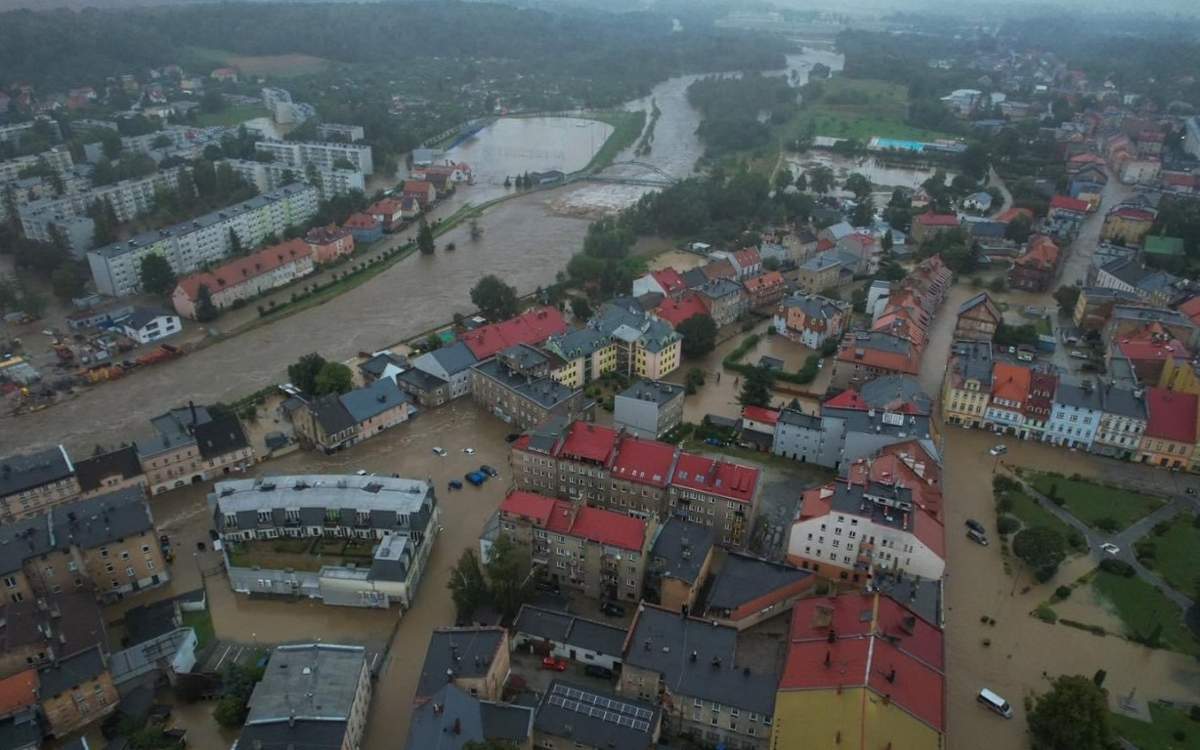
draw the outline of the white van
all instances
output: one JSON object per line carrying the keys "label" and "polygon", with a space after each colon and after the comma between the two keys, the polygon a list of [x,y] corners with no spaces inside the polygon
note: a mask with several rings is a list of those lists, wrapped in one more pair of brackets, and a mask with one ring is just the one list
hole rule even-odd
{"label": "white van", "polygon": [[977,697],[977,701],[1003,717],[1011,719],[1013,715],[1012,709],[1008,702],[1004,700],[1001,696],[988,689],[984,688],[979,693]]}

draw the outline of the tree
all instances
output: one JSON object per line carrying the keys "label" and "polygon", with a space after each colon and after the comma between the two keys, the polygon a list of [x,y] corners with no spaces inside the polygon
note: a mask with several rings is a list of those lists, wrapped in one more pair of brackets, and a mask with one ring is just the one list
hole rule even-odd
{"label": "tree", "polygon": [[469,619],[475,610],[489,599],[489,594],[478,557],[473,549],[467,547],[462,553],[452,572],[448,583],[456,609],[458,620],[464,621]]}
{"label": "tree", "polygon": [[475,285],[470,294],[470,298],[485,318],[494,321],[503,320],[512,317],[517,313],[518,301],[516,290],[492,274],[485,276]]}
{"label": "tree", "polygon": [[322,368],[326,364],[326,360],[320,355],[316,353],[311,353],[303,356],[296,362],[288,366],[287,371],[288,377],[292,384],[302,392],[308,394],[314,394],[317,375]]}
{"label": "tree", "polygon": [[589,320],[592,316],[593,312],[587,299],[583,297],[573,297],[571,301],[571,310],[574,317],[578,320]]}
{"label": "tree", "polygon": [[47,301],[43,296],[27,288],[23,290],[19,305],[19,310],[32,318],[36,319],[41,317],[47,306]]}
{"label": "tree", "polygon": [[844,185],[845,189],[855,194],[856,199],[860,201],[867,197],[872,192],[872,184],[868,178],[860,173],[851,173],[847,178]]}
{"label": "tree", "polygon": [[823,166],[818,166],[808,172],[808,183],[810,188],[815,192],[822,194],[829,192],[834,187],[834,173],[829,167]]}
{"label": "tree", "polygon": [[1021,244],[1027,241],[1032,231],[1031,226],[1031,222],[1027,216],[1021,214],[1012,219],[1005,228],[1005,238],[1014,242]]}
{"label": "tree", "polygon": [[744,406],[751,406],[769,407],[772,399],[772,389],[775,379],[773,372],[765,367],[759,366],[750,370],[744,377],[738,399],[740,404]]}
{"label": "tree", "polygon": [[881,249],[886,253],[890,253],[894,246],[894,237],[891,229],[888,229],[881,239]]}
{"label": "tree", "polygon": [[1079,286],[1067,286],[1065,285],[1058,288],[1053,295],[1058,304],[1061,313],[1065,315],[1072,315],[1078,301],[1081,291]]}
{"label": "tree", "polygon": [[262,668],[241,666],[236,663],[229,663],[222,677],[223,695],[213,713],[214,719],[224,727],[237,727],[243,725],[248,714],[248,702],[255,686],[262,678],[264,672]]}
{"label": "tree", "polygon": [[1056,530],[1042,525],[1021,530],[1014,538],[1012,544],[1013,554],[1026,563],[1034,570],[1035,577],[1042,582],[1049,580],[1057,571],[1058,566],[1066,557],[1066,543],[1062,535]]}
{"label": "tree", "polygon": [[417,244],[418,248],[422,254],[429,255],[434,254],[436,247],[434,237],[431,229],[424,216],[422,216],[419,223],[419,227],[417,235]]}
{"label": "tree", "polygon": [[709,314],[698,313],[681,322],[676,330],[682,338],[681,349],[684,356],[691,358],[699,358],[711,352],[715,347],[718,328],[713,318]]}
{"label": "tree", "polygon": [[343,394],[353,389],[353,373],[349,367],[341,363],[335,362],[325,362],[317,373],[314,383],[313,394],[317,396],[331,394]]}
{"label": "tree", "polygon": [[169,263],[164,257],[156,253],[152,253],[142,258],[139,269],[139,276],[142,288],[145,292],[156,295],[164,296],[168,294],[174,289],[176,282],[176,275]]}
{"label": "tree", "polygon": [[230,256],[238,256],[242,255],[244,251],[240,237],[232,227],[229,230]]}
{"label": "tree", "polygon": [[207,285],[201,284],[198,289],[197,293],[196,312],[196,320],[202,322],[208,322],[216,319],[218,315],[218,311],[213,302],[211,293]]}
{"label": "tree", "polygon": [[851,224],[856,227],[868,227],[873,223],[875,216],[874,206],[871,197],[868,195],[861,200],[855,207],[851,215]]}
{"label": "tree", "polygon": [[793,175],[790,169],[784,166],[775,176],[775,189],[781,191],[793,183],[794,179]]}
{"label": "tree", "polygon": [[1065,675],[1054,678],[1050,691],[1038,696],[1027,720],[1033,750],[1108,750],[1115,746],[1105,691],[1091,679],[1081,675]]}
{"label": "tree", "polygon": [[75,263],[66,263],[51,273],[51,282],[53,291],[56,297],[66,300],[81,296],[85,290],[86,278]]}
{"label": "tree", "polygon": [[531,587],[531,578],[517,546],[507,535],[501,534],[491,548],[488,561],[483,568],[493,604],[505,618],[513,618],[529,596]]}

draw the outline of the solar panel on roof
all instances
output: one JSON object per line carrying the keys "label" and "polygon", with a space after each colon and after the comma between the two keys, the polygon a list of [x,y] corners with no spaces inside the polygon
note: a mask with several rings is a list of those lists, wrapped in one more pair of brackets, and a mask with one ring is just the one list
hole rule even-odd
{"label": "solar panel on roof", "polygon": [[653,714],[651,711],[644,709],[635,707],[634,710],[635,715],[639,718],[648,720],[648,719],[652,718]]}
{"label": "solar panel on roof", "polygon": [[561,707],[563,706],[563,700],[561,696],[556,694],[552,694],[548,701],[550,705]]}
{"label": "solar panel on roof", "polygon": [[634,723],[634,727],[636,730],[644,732],[649,730],[649,723],[644,721],[638,721]]}
{"label": "solar panel on roof", "polygon": [[563,708],[576,712],[580,712],[580,705],[577,701],[569,700],[565,700],[563,704]]}
{"label": "solar panel on roof", "polygon": [[622,726],[626,726],[631,728],[634,726],[634,722],[631,718],[624,716],[619,718],[618,723]]}

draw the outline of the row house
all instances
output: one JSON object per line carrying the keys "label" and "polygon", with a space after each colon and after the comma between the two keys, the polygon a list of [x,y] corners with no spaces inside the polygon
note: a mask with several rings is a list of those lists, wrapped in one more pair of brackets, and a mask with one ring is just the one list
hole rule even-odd
{"label": "row house", "polygon": [[255,463],[255,454],[236,415],[210,415],[206,408],[189,403],[187,407],[174,409],[151,420],[154,435],[138,438],[135,444],[150,493],[156,494],[234,472],[244,471]]}
{"label": "row house", "polygon": [[656,523],[653,519],[641,519],[624,514],[523,491],[517,491],[508,495],[499,507],[499,533],[514,541],[533,564],[543,568],[549,581],[577,591],[592,599],[640,602],[647,558]]}
{"label": "row house", "polygon": [[[28,677],[41,668],[66,659],[99,645],[106,651],[108,635],[103,610],[90,583],[78,589],[45,594],[0,604],[0,617],[4,622],[4,649],[0,656],[0,677],[22,674]],[[7,707],[0,701],[0,719],[8,714]]]}
{"label": "row house", "polygon": [[1011,288],[1035,292],[1042,292],[1051,288],[1056,280],[1062,257],[1058,245],[1047,237],[1038,235],[1030,239],[1026,252],[1014,261],[1008,275],[1008,283]]}
{"label": "row house", "polygon": [[849,303],[816,295],[797,292],[782,300],[775,313],[774,326],[776,333],[814,350],[818,350],[829,340],[838,340],[844,334],[851,317],[852,310]]}
{"label": "row house", "polygon": [[1147,419],[1138,453],[1139,462],[1174,469],[1195,469],[1195,453],[1197,449],[1197,396],[1189,393],[1178,393],[1155,387],[1146,389],[1145,396]]}
{"label": "row house", "polygon": [[987,292],[981,292],[960,305],[958,312],[954,334],[955,340],[978,340],[991,342],[994,337],[996,330],[1003,321],[1003,316]]}
{"label": "row house", "polygon": [[1137,454],[1147,425],[1147,411],[1143,390],[1109,384],[1102,387],[1104,408],[1092,442],[1091,450],[1100,455],[1132,461]]}
{"label": "row house", "polygon": [[1073,382],[1064,377],[1058,383],[1054,395],[1051,417],[1045,431],[1044,439],[1052,444],[1089,450],[1100,425],[1104,411],[1103,392],[1089,380]]}
{"label": "row house", "polygon": [[206,290],[213,305],[217,310],[223,310],[248,301],[271,290],[287,285],[312,273],[315,269],[313,251],[305,241],[297,238],[266,248],[200,273],[190,275],[179,280],[172,295],[173,308],[183,317],[196,320],[202,289]]}
{"label": "row house", "polygon": [[64,447],[59,446],[29,453],[6,456],[0,459],[0,519],[6,523],[42,513],[50,508],[79,496],[81,490],[74,466]]}
{"label": "row house", "polygon": [[985,421],[1007,432],[1017,433],[1024,421],[1024,405],[1029,394],[1030,370],[1025,367],[1005,362],[996,362],[993,368],[992,387],[988,404],[985,411]]}
{"label": "row house", "polygon": [[49,734],[54,737],[63,737],[114,713],[117,709],[120,699],[106,655],[101,646],[97,646],[39,670],[38,675],[40,709],[45,720]]}
{"label": "row house", "polygon": [[987,419],[986,414],[992,388],[993,354],[990,341],[961,340],[953,342],[942,387],[941,404],[943,418],[947,423],[971,428],[983,426]]}
{"label": "row house", "polygon": [[550,356],[534,347],[526,345],[518,345],[506,349],[471,368],[471,392],[474,402],[518,430],[526,430],[553,418],[569,421],[589,416],[592,405],[581,389],[568,387],[549,376],[555,363]]}
{"label": "row house", "polygon": [[1025,402],[1023,412],[1024,419],[1021,428],[1022,438],[1041,441],[1046,439],[1046,432],[1056,406],[1055,399],[1058,386],[1058,375],[1053,369],[1031,368],[1029,394]]}
{"label": "row house", "polygon": [[546,424],[514,442],[511,457],[515,485],[521,489],[577,501],[642,518],[654,518],[663,523],[670,517],[676,517],[714,529],[724,543],[736,546],[745,545],[758,506],[759,472],[751,467],[683,452],[670,444],[638,438],[624,432],[579,421],[564,425]]}
{"label": "row house", "polygon": [[415,413],[412,397],[398,386],[396,380],[382,378],[366,386],[341,394],[327,394],[306,403],[291,415],[298,439],[309,447],[329,453],[360,443],[388,429],[407,422]]}
{"label": "row house", "polygon": [[786,291],[787,285],[781,273],[777,271],[768,271],[759,275],[747,279],[743,282],[743,286],[749,299],[749,307],[753,309],[768,308],[779,303]]}

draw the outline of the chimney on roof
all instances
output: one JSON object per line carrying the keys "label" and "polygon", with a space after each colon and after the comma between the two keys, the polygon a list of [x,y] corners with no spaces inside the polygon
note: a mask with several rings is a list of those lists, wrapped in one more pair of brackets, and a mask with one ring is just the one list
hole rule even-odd
{"label": "chimney on roof", "polygon": [[824,665],[827,669],[831,666],[832,660],[831,655],[831,651],[827,649],[824,661]]}
{"label": "chimney on roof", "polygon": [[695,650],[693,650],[690,655],[689,660],[692,662],[696,662],[698,658],[698,652]]}

